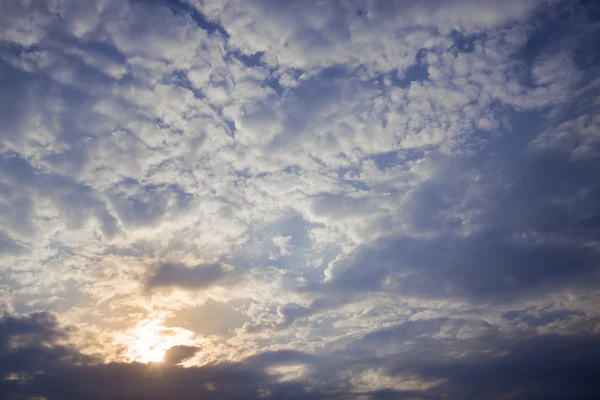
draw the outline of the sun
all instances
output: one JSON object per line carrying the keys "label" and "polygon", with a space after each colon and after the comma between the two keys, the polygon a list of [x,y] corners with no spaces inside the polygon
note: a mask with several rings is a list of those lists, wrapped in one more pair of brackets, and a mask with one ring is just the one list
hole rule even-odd
{"label": "sun", "polygon": [[160,325],[152,321],[150,323],[138,325],[134,330],[135,340],[131,349],[136,356],[136,361],[144,363],[157,363],[162,361],[166,352],[171,346],[166,344],[168,342],[161,333]]}
{"label": "sun", "polygon": [[126,346],[127,350],[126,357],[131,361],[146,363],[158,363],[162,362],[166,353],[170,348],[180,345],[197,346],[201,340],[191,331],[177,327],[166,327],[162,325],[163,320],[154,318],[148,318],[139,322],[134,328],[118,339],[118,341]]}

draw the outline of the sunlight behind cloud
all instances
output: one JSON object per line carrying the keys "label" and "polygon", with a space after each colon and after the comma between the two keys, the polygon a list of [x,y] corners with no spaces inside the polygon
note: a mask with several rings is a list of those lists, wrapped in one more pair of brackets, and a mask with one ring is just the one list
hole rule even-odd
{"label": "sunlight behind cloud", "polygon": [[135,361],[145,363],[155,363],[162,362],[166,352],[171,348],[175,346],[194,346],[204,341],[197,338],[192,331],[177,327],[164,327],[160,319],[151,316],[137,323],[135,328],[120,336],[115,340],[119,343],[125,345],[128,349],[126,356],[129,361]]}

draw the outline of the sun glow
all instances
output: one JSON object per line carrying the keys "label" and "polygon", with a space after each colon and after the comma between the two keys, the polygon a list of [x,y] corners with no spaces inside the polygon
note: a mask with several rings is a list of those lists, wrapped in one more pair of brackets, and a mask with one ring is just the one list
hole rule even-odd
{"label": "sun glow", "polygon": [[117,341],[125,345],[128,349],[126,357],[131,361],[135,361],[145,363],[157,363],[162,362],[167,351],[171,348],[178,345],[197,346],[203,341],[197,338],[193,332],[182,328],[174,327],[164,327],[160,319],[149,318],[139,322],[133,329],[126,334],[120,337]]}

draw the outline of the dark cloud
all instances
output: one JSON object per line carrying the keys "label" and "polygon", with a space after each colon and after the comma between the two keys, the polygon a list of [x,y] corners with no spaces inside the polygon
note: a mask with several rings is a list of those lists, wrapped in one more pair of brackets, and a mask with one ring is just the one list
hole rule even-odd
{"label": "dark cloud", "polygon": [[192,357],[197,353],[199,349],[197,347],[180,345],[181,346],[175,346],[169,349],[166,353],[163,359],[163,363],[170,365],[176,365]]}
{"label": "dark cloud", "polygon": [[25,317],[19,317],[8,315],[4,315],[0,320],[0,349],[3,353],[8,350],[9,342],[13,337],[24,338],[30,337],[39,342],[51,342],[61,336],[61,332],[57,328],[55,318],[49,314],[45,313],[35,313]]}
{"label": "dark cloud", "polygon": [[[280,351],[263,353],[238,362],[225,362],[198,367],[184,368],[173,365],[194,354],[197,349],[180,345],[167,352],[166,364],[113,363],[103,364],[68,347],[57,345],[56,340],[67,335],[50,315],[41,313],[24,317],[4,316],[0,321],[0,398],[17,399],[37,396],[49,399],[82,398],[97,400],[121,398],[134,399],[236,399],[284,398],[313,400],[320,399],[358,399],[365,395],[375,399],[509,398],[514,399],[594,399],[600,388],[594,372],[600,368],[600,338],[596,335],[506,335],[484,323],[475,321],[442,319],[412,322],[372,333],[348,345],[344,352],[326,356],[315,356],[296,351]],[[388,378],[417,377],[425,382],[440,381],[439,385],[419,390],[412,389],[356,390],[349,385],[348,372],[357,376],[371,369],[382,369]],[[270,368],[288,365],[306,365],[306,374],[292,381],[279,381],[276,375],[269,373]],[[476,335],[464,335],[466,325]],[[376,349],[370,356],[360,349]],[[407,341],[417,342],[418,346],[406,346]]]}
{"label": "dark cloud", "polygon": [[588,161],[573,162],[566,156],[554,154],[533,154],[527,150],[518,152],[511,155],[482,157],[450,158],[433,155],[426,162],[434,159],[437,166],[431,179],[409,194],[403,210],[410,225],[410,234],[385,238],[359,249],[349,260],[338,263],[333,269],[333,280],[322,289],[335,288],[345,292],[390,291],[422,298],[452,299],[461,298],[476,301],[511,301],[524,296],[535,296],[543,292],[585,286],[597,282],[600,265],[599,243],[600,239],[600,186],[596,178],[598,166]]}
{"label": "dark cloud", "polygon": [[145,283],[147,288],[174,287],[178,287],[188,289],[197,289],[209,286],[213,284],[225,276],[225,268],[220,264],[201,264],[193,267],[189,267],[183,264],[167,263],[162,263],[154,266],[147,277]]}
{"label": "dark cloud", "polygon": [[52,315],[45,313],[37,313],[24,317],[18,317],[7,315],[0,319],[0,376],[5,381],[9,374],[30,374],[40,370],[50,370],[55,367],[65,364],[77,364],[83,362],[91,362],[92,358],[83,355],[73,348],[56,344],[56,340],[67,337],[67,332],[57,326],[57,321]]}
{"label": "dark cloud", "polygon": [[359,251],[355,256],[353,262],[336,277],[333,285],[343,290],[368,291],[389,290],[415,297],[446,299],[462,298],[480,301],[500,300],[509,301],[521,296],[544,290],[568,287],[582,281],[587,282],[595,278],[600,258],[594,249],[587,248],[551,247],[540,245],[528,245],[516,242],[505,235],[491,232],[465,238],[447,237],[432,239],[421,239],[405,238],[382,240],[378,246]]}
{"label": "dark cloud", "polygon": [[442,318],[432,320],[407,322],[398,326],[372,333],[351,344],[345,354],[361,354],[362,362],[383,367],[387,376],[420,376],[424,381],[443,380],[442,384],[426,392],[433,398],[470,398],[493,399],[501,398],[520,399],[563,399],[574,398],[593,399],[600,387],[593,373],[600,365],[600,338],[595,334],[555,335],[541,335],[533,333],[506,335],[487,323]]}
{"label": "dark cloud", "polygon": [[[600,341],[598,337],[584,335],[562,336],[547,335],[518,339],[507,339],[496,341],[495,348],[496,355],[468,357],[460,360],[450,360],[439,365],[424,366],[420,371],[423,376],[447,378],[447,385],[442,389],[452,396],[461,396],[469,398],[500,398],[504,396],[516,399],[591,399],[596,398],[600,388],[595,372],[600,368]],[[402,369],[400,361],[398,369]]]}
{"label": "dark cloud", "polygon": [[[197,349],[185,346],[178,346],[168,351],[166,364],[161,365],[132,363],[128,364],[118,363],[101,364],[69,347],[57,345],[55,340],[66,335],[50,315],[42,313],[23,317],[4,316],[0,321],[0,399],[17,399],[37,396],[52,399],[82,398],[98,400],[119,398],[136,399],[232,399],[291,398],[321,399],[339,397],[317,391],[312,394],[306,393],[304,385],[280,383],[265,371],[267,367],[282,360],[281,356],[263,356],[258,359],[235,363],[225,362],[199,367],[183,368],[172,365],[191,356]],[[289,362],[290,354],[282,357]],[[303,353],[294,353],[297,357]]]}

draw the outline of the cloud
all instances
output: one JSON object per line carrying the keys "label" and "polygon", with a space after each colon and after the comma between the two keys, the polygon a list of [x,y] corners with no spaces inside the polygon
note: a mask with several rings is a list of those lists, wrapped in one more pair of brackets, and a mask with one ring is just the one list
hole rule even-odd
{"label": "cloud", "polygon": [[145,284],[147,288],[174,287],[178,287],[188,289],[197,289],[209,286],[221,279],[225,274],[224,268],[219,264],[199,265],[191,267],[181,264],[160,263],[156,266],[147,279]]}
{"label": "cloud", "polygon": [[19,253],[25,249],[21,246],[14,240],[4,231],[0,231],[0,253],[8,254],[15,253]]}
{"label": "cloud", "polygon": [[[439,29],[445,33],[457,28],[469,31],[495,27],[511,20],[525,17],[541,2],[535,1],[516,2],[509,1],[499,5],[490,1],[479,2],[459,1],[450,5],[440,1],[431,2],[426,5],[412,1],[395,4],[383,1],[368,2],[353,1],[330,4],[296,1],[281,3],[267,0],[255,2],[254,7],[242,7],[236,2],[195,2],[198,9],[210,18],[220,22],[229,35],[231,43],[246,54],[264,52],[263,57],[267,63],[290,68],[309,68],[345,64],[352,66],[363,65],[375,71],[404,70],[410,66],[420,46],[430,47],[438,39],[427,33],[427,28]],[[423,27],[425,32],[420,32],[411,37],[409,31],[415,27]],[[397,42],[395,38],[409,39]],[[377,36],[377,45],[372,46]]]}
{"label": "cloud", "polygon": [[[1,355],[3,378],[2,396],[42,396],[47,398],[73,396],[101,399],[127,395],[131,398],[188,398],[191,393],[209,398],[278,398],[282,396],[307,399],[342,398],[358,399],[362,396],[436,399],[445,396],[511,396],[516,399],[541,398],[551,394],[559,399],[592,394],[596,385],[592,375],[598,359],[593,355],[600,345],[596,337],[579,335],[507,336],[484,324],[470,323],[471,328],[465,328],[461,321],[443,319],[410,323],[368,335],[352,344],[337,356],[317,357],[298,352],[284,351],[267,353],[238,362],[187,368],[166,365],[125,364],[121,363],[99,364],[89,358],[56,344],[57,334],[64,334],[53,319],[44,313],[21,318],[4,317],[1,321],[3,344]],[[396,388],[353,391],[352,385],[365,384],[369,371],[380,370]],[[305,374],[298,380],[290,381],[270,372],[287,366],[305,365]],[[179,360],[197,350],[183,346],[167,352],[167,359]],[[379,356],[366,358],[359,348],[376,347]],[[406,340],[418,341],[420,350],[406,346]],[[7,349],[7,340],[17,340],[18,348]],[[361,381],[347,378],[349,372],[363,377]],[[304,390],[302,382],[315,386],[309,391]],[[110,384],[117,381],[128,383],[123,385]],[[461,353],[459,360],[450,355]]]}
{"label": "cloud", "polygon": [[[586,165],[574,165],[565,158],[539,157],[517,167],[501,158],[503,164],[487,159],[474,170],[462,165],[445,164],[429,181],[410,193],[404,207],[409,228],[407,233],[387,237],[355,251],[349,258],[331,262],[325,272],[326,283],[321,290],[337,287],[342,290],[397,292],[409,296],[444,299],[468,299],[472,301],[513,301],[519,297],[583,285],[596,279],[598,262],[598,232],[595,226],[596,214],[591,208],[598,188],[585,177]],[[509,181],[501,176],[516,170],[521,174]],[[473,177],[473,171],[484,174]]]}
{"label": "cloud", "polygon": [[597,135],[599,123],[597,114],[593,117],[589,114],[584,114],[574,120],[564,122],[552,130],[539,136],[533,144],[537,147],[559,150],[570,153],[574,159],[579,158],[593,158],[597,157],[598,138]]}
{"label": "cloud", "polygon": [[163,360],[163,363],[171,365],[175,365],[179,364],[184,361],[189,359],[194,356],[199,349],[191,346],[174,346],[167,351]]}
{"label": "cloud", "polygon": [[[357,399],[412,398],[586,398],[598,391],[588,372],[597,367],[581,350],[597,348],[599,239],[598,132],[598,6],[592,2],[545,1],[323,1],[225,0],[78,2],[78,0],[3,2],[0,22],[0,292],[1,398],[306,398]],[[166,352],[162,366],[133,362],[158,359]]]}
{"label": "cloud", "polygon": [[[512,301],[518,295],[529,295],[535,290],[554,290],[553,282],[559,281],[564,288],[572,278],[585,282],[595,276],[597,263],[597,252],[591,249],[558,249],[541,246],[524,246],[493,234],[483,234],[475,238],[463,239],[442,238],[431,240],[400,239],[386,242],[379,247],[359,253],[355,256],[356,261],[332,278],[337,287],[371,291],[392,290],[410,296],[429,298],[467,298],[477,301],[493,299],[497,297]],[[368,271],[364,265],[369,265]]]}
{"label": "cloud", "polygon": [[206,302],[201,305],[186,308],[176,311],[166,322],[167,325],[178,326],[188,329],[203,335],[217,335],[223,337],[228,337],[234,329],[242,326],[245,322],[249,322],[251,319],[240,310],[241,303],[237,303],[233,301],[229,303],[218,302],[209,298]]}
{"label": "cloud", "polygon": [[11,382],[6,382],[12,374],[26,376],[39,369],[48,370],[67,363],[91,362],[92,358],[83,355],[73,348],[55,344],[59,339],[66,336],[66,332],[57,326],[56,318],[46,313],[37,313],[24,317],[3,316],[0,320],[0,357],[2,361],[0,368],[0,374],[8,386],[2,389],[2,395],[6,395],[12,392],[10,388]]}

